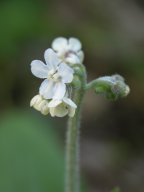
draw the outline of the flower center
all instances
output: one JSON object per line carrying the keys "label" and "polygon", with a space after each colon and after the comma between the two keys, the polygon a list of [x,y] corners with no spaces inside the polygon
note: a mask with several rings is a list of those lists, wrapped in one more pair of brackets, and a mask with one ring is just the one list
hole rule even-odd
{"label": "flower center", "polygon": [[70,50],[66,52],[64,56],[66,58],[73,54],[76,55],[76,52],[75,52],[71,50]]}
{"label": "flower center", "polygon": [[52,80],[56,82],[59,81],[60,81],[61,77],[58,72],[58,71],[53,69],[49,71],[48,74],[48,78],[47,76],[48,80]]}

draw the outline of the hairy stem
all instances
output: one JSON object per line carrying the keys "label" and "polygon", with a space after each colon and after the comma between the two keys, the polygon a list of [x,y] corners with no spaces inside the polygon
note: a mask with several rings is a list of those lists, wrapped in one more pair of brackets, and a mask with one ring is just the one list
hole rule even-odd
{"label": "hairy stem", "polygon": [[112,86],[114,84],[110,81],[101,79],[102,78],[98,78],[98,79],[93,80],[89,83],[86,85],[85,89],[87,90],[93,88],[97,87],[95,86],[103,85],[107,86],[107,85],[111,86],[110,85]]}
{"label": "hairy stem", "polygon": [[67,133],[66,138],[66,166],[65,185],[65,192],[80,192],[80,180],[79,161],[79,152],[80,154],[79,145],[80,120],[81,116],[81,106],[84,94],[85,93],[86,77],[85,69],[83,67],[84,72],[84,76],[81,79],[82,85],[80,89],[79,90],[75,90],[73,98],[73,100],[77,105],[77,107],[75,115],[73,118],[69,118],[68,123]]}

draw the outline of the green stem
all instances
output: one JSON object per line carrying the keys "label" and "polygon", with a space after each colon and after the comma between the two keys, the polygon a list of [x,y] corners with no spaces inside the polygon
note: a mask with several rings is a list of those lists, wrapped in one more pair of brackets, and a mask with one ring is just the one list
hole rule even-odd
{"label": "green stem", "polygon": [[109,86],[113,86],[114,83],[111,81],[106,79],[98,78],[94,80],[93,80],[89,83],[86,85],[85,90],[92,89],[90,88],[95,88],[97,86],[107,86],[105,87]]}
{"label": "green stem", "polygon": [[79,162],[79,140],[80,124],[81,110],[81,106],[85,91],[86,79],[86,73],[84,67],[84,74],[82,78],[81,77],[82,86],[79,90],[75,90],[74,93],[73,100],[77,105],[77,107],[75,115],[73,118],[69,118],[68,123],[66,146],[66,166],[65,185],[65,192],[79,192],[80,190],[80,181]]}
{"label": "green stem", "polygon": [[97,83],[97,79],[96,79],[94,80],[93,80],[89,83],[86,85],[86,90],[87,90],[94,87]]}

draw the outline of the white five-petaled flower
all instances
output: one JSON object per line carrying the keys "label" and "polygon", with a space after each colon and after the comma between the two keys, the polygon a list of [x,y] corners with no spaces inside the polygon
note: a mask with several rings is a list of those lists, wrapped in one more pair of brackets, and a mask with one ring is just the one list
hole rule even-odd
{"label": "white five-petaled flower", "polygon": [[68,116],[73,117],[75,113],[75,111],[77,107],[75,103],[70,99],[66,97],[65,97],[61,100],[56,100],[54,99],[50,101],[48,105],[49,109],[49,111],[52,117],[56,116],[59,117],[63,117],[67,115],[70,115]]}
{"label": "white five-petaled flower", "polygon": [[82,64],[84,58],[84,54],[82,50],[81,51],[82,46],[80,41],[76,38],[71,38],[67,39],[63,37],[59,37],[54,40],[52,44],[52,48],[57,52],[59,58],[61,59],[68,64]]}
{"label": "white five-petaled flower", "polygon": [[44,54],[44,59],[45,57],[46,64],[39,60],[36,60],[32,61],[31,66],[31,70],[33,74],[34,75],[39,78],[44,79],[45,79],[42,83],[39,90],[40,95],[41,95],[46,99],[59,99],[59,100],[63,98],[66,92],[66,85],[67,83],[71,83],[73,79],[73,73],[74,73],[73,69],[68,66],[68,65],[64,63],[59,60],[57,54],[51,49],[47,49]]}

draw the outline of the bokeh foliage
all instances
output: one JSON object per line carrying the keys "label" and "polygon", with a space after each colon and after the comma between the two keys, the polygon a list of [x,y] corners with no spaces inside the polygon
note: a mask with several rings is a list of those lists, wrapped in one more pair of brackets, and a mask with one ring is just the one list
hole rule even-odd
{"label": "bokeh foliage", "polygon": [[16,110],[17,111],[12,111],[4,117],[0,124],[0,187],[0,191],[7,192],[45,192],[50,191],[54,192],[56,191],[63,192],[64,174],[64,161],[63,154],[59,146],[57,136],[53,130],[54,126],[51,122],[45,122],[46,119],[40,120],[33,114],[20,111]]}

